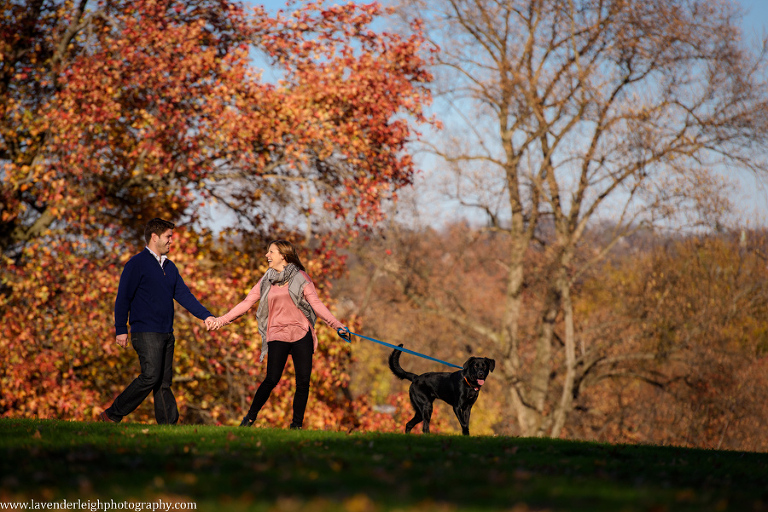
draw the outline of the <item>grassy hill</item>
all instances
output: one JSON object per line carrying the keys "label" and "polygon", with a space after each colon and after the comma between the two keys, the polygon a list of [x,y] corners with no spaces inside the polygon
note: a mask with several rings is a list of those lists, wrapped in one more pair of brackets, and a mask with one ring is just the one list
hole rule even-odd
{"label": "grassy hill", "polygon": [[46,502],[88,500],[107,502],[195,502],[197,510],[332,511],[366,512],[389,511],[487,511],[494,510],[533,511],[753,511],[768,510],[768,454],[685,449],[669,447],[627,446],[525,438],[353,433],[194,426],[165,426],[0,419],[0,502]]}

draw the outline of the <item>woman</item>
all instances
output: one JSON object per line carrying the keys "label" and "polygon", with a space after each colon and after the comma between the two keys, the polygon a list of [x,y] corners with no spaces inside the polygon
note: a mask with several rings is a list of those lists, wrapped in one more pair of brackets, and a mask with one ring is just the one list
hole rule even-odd
{"label": "woman", "polygon": [[270,268],[243,300],[226,314],[216,319],[215,330],[228,324],[248,311],[256,302],[260,302],[256,313],[262,344],[261,361],[268,352],[266,376],[257,390],[249,411],[241,422],[240,427],[250,427],[282,376],[289,353],[293,359],[296,377],[296,389],[293,402],[293,418],[289,428],[301,429],[308,398],[312,365],[312,357],[318,342],[314,327],[317,315],[349,342],[349,330],[335,318],[319,299],[314,286],[291,243],[283,240],[270,242],[266,256]]}

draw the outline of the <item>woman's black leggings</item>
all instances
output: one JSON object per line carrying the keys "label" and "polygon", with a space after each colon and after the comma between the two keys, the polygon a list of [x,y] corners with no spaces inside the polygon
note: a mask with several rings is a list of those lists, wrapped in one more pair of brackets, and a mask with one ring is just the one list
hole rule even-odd
{"label": "woman's black leggings", "polygon": [[293,415],[292,426],[302,426],[309,394],[310,382],[312,367],[312,358],[314,350],[314,343],[311,330],[300,340],[295,342],[270,341],[268,344],[266,376],[255,393],[248,415],[248,419],[255,420],[259,412],[280,380],[290,354],[293,360],[296,378],[296,389],[293,402]]}

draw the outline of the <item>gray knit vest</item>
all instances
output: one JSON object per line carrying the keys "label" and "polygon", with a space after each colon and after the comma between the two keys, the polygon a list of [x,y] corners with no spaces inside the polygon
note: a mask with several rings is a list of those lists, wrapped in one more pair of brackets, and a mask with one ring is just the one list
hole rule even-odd
{"label": "gray knit vest", "polygon": [[[314,329],[317,317],[315,312],[304,296],[303,291],[309,281],[303,272],[297,272],[290,280],[288,286],[289,294],[293,302],[309,321],[311,329]],[[263,361],[268,351],[267,329],[268,321],[269,309],[267,297],[272,285],[267,275],[261,281],[259,305],[256,314],[259,332],[262,339],[262,348],[259,362]]]}

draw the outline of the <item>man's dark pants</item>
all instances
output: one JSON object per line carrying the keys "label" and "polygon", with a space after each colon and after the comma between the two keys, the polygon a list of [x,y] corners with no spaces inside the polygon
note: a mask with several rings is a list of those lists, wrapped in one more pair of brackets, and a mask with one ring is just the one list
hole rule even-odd
{"label": "man's dark pants", "polygon": [[152,391],[154,399],[155,416],[158,424],[177,424],[179,416],[176,401],[171,389],[175,340],[173,333],[131,333],[131,342],[139,357],[141,373],[115,400],[111,406],[105,411],[109,418],[117,422],[136,409]]}

